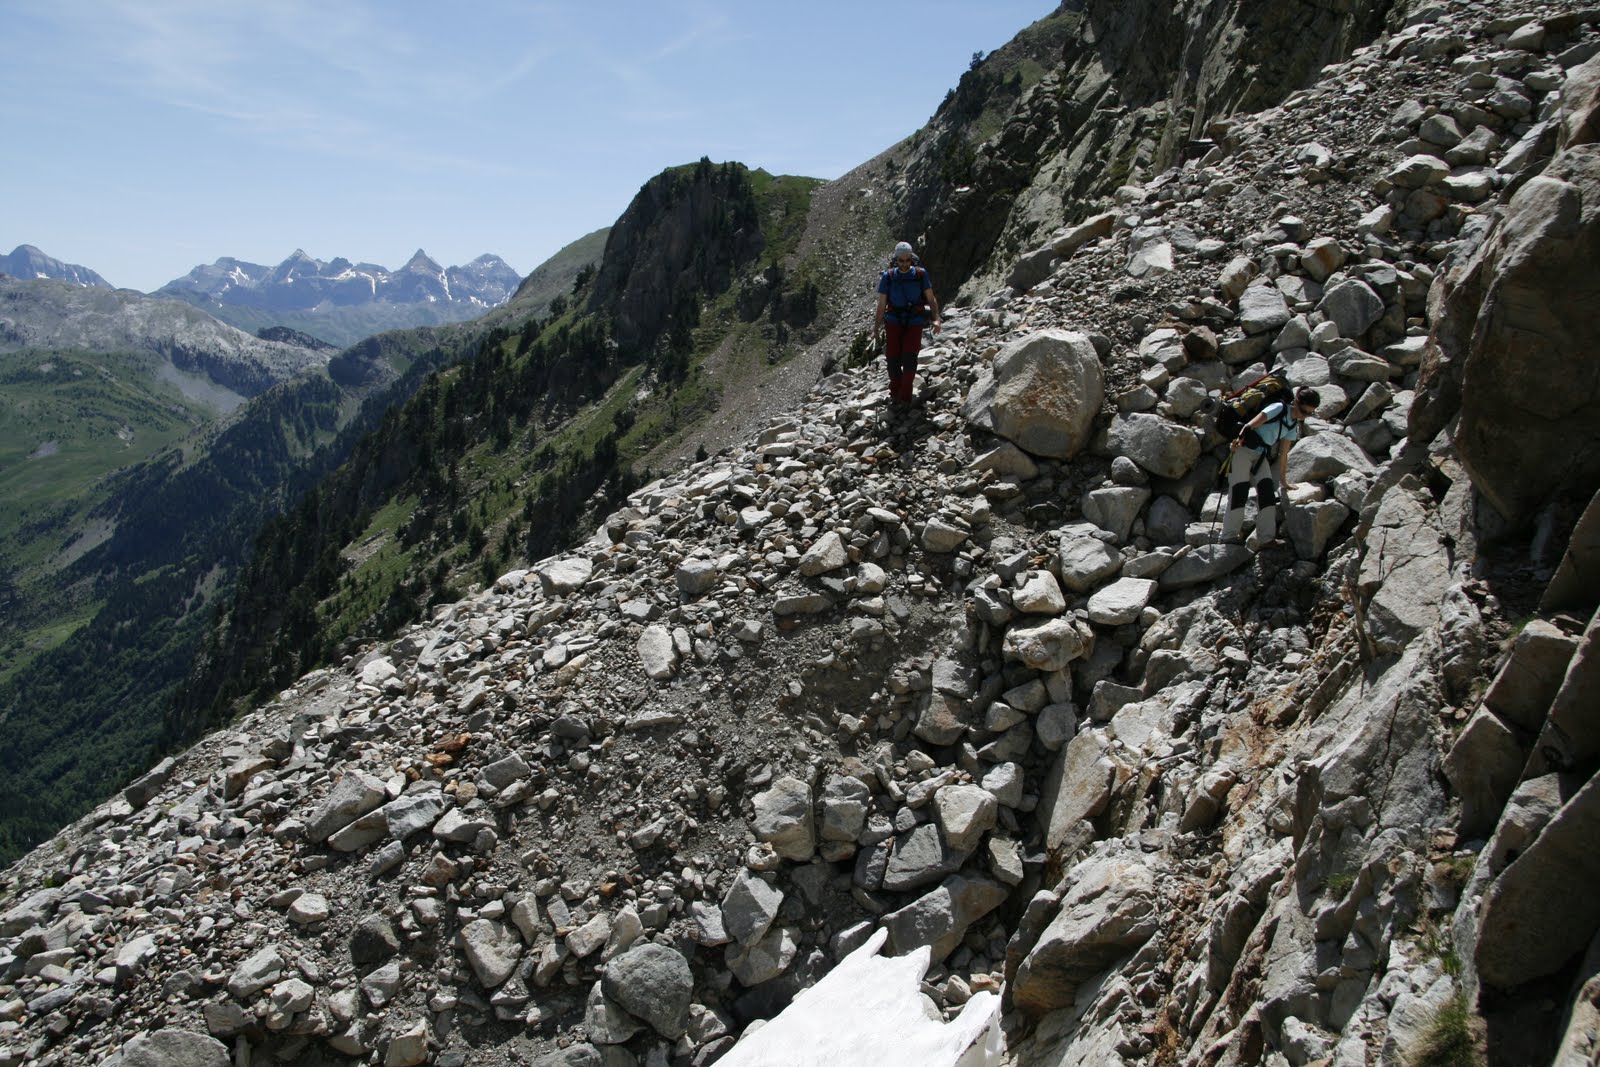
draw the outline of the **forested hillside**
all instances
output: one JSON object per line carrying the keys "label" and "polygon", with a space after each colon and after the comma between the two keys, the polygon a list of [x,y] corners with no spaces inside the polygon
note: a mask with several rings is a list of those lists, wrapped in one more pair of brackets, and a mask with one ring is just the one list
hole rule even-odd
{"label": "forested hillside", "polygon": [[[648,475],[640,458],[715,408],[718,383],[699,371],[710,352],[729,344],[761,362],[816,316],[817,288],[804,269],[786,272],[777,266],[796,246],[815,182],[703,161],[652,178],[612,230],[597,269],[581,273],[543,316],[514,331],[492,330],[475,357],[424,379],[406,404],[386,412],[370,434],[351,444],[348,461],[263,530],[223,622],[211,636],[168,721],[167,738],[173,743],[272,693],[289,679],[330,660],[351,640],[380,638],[516,564],[568,545]],[[760,276],[761,300],[736,284],[751,273]]]}

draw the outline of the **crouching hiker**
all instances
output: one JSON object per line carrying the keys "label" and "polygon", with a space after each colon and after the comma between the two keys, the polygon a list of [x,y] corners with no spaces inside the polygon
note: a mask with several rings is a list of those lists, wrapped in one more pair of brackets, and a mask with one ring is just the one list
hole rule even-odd
{"label": "crouching hiker", "polygon": [[924,326],[931,323],[934,334],[940,331],[940,313],[927,270],[921,266],[909,243],[901,242],[896,245],[892,263],[880,276],[874,326],[874,341],[881,335],[885,337],[885,354],[890,396],[897,406],[908,404],[913,400],[913,384]]}
{"label": "crouching hiker", "polygon": [[1321,398],[1314,389],[1300,387],[1291,401],[1280,401],[1269,404],[1246,423],[1230,443],[1228,508],[1223,526],[1223,540],[1237,541],[1240,537],[1250,490],[1254,485],[1258,506],[1255,537],[1257,545],[1265,545],[1277,536],[1277,499],[1280,491],[1294,487],[1287,479],[1287,457],[1294,443],[1300,438],[1303,420],[1316,412]]}

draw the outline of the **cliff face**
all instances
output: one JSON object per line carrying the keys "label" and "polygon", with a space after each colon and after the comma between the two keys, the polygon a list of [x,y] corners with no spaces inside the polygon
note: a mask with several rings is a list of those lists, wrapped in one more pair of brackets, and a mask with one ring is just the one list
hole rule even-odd
{"label": "cliff face", "polygon": [[735,164],[713,165],[704,159],[700,164],[663,173],[646,184],[611,231],[588,306],[592,310],[609,309],[613,315],[615,340],[628,352],[665,332],[671,322],[689,317],[704,294],[725,291],[738,268],[751,263],[765,247],[755,196],[747,170]]}
{"label": "cliff face", "polygon": [[[1120,192],[1118,213],[1073,220],[1038,250],[985,268],[1015,280],[976,309],[956,309],[924,357],[919,405],[890,408],[877,370],[832,374],[755,437],[643,488],[575,550],[508,572],[490,589],[289,688],[275,701],[164,765],[9,871],[0,923],[0,1063],[149,1062],[159,1048],[220,1064],[233,1047],[306,1063],[710,1064],[862,946],[932,962],[921,988],[961,1034],[1005,1035],[1004,1063],[1037,1067],[1448,1063],[1594,1063],[1600,1007],[1600,913],[1594,908],[1600,504],[1531,532],[1482,508],[1497,483],[1469,461],[1469,410],[1491,436],[1522,417],[1477,376],[1477,324],[1498,294],[1541,300],[1542,337],[1580,337],[1585,309],[1552,300],[1513,265],[1564,262],[1581,290],[1596,268],[1565,257],[1587,240],[1587,143],[1575,133],[1599,103],[1600,19],[1476,2],[1434,5],[1270,109],[1239,118],[1214,150]],[[1279,537],[1218,540],[1220,442],[1209,403],[1272,368],[1321,397],[1289,459]],[[814,1026],[816,1060],[848,1064],[860,1041]],[[684,248],[654,257],[663,278],[700,276]],[[1567,463],[1562,491],[1593,499],[1600,480]],[[1594,406],[1595,388],[1574,374],[1566,403]]]}
{"label": "cliff face", "polygon": [[1507,522],[1523,523],[1558,498],[1569,508],[1582,507],[1600,476],[1600,425],[1590,400],[1600,389],[1600,329],[1592,316],[1579,311],[1600,302],[1600,278],[1591,267],[1600,260],[1600,150],[1595,123],[1596,74],[1586,67],[1576,70],[1565,86],[1564,117],[1544,117],[1523,137],[1531,152],[1552,141],[1558,151],[1548,167],[1524,183],[1506,205],[1501,225],[1436,295],[1438,313],[1453,325],[1438,335],[1429,364],[1427,425],[1431,430],[1459,413],[1458,447],[1478,489]]}
{"label": "cliff face", "polygon": [[[905,219],[921,236],[923,255],[956,284],[967,282],[998,249],[1005,258],[1034,247],[1049,230],[1106,202],[1120,185],[1142,182],[1180,161],[1219,119],[1268,107],[1313,81],[1320,70],[1374,37],[1395,5],[1386,0],[1291,5],[1262,0],[1187,0],[1177,3],[1067,0],[1057,12],[967,74],[921,136],[906,167]],[[1016,97],[1015,106],[990,110],[989,97]],[[1024,91],[1019,87],[1036,66],[1043,77]]]}

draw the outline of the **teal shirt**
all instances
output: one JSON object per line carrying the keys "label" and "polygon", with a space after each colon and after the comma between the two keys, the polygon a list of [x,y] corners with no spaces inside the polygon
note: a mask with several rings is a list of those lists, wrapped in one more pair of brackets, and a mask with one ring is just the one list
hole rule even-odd
{"label": "teal shirt", "polygon": [[1300,439],[1301,423],[1292,417],[1282,418],[1287,408],[1283,402],[1276,402],[1263,409],[1261,414],[1265,416],[1265,421],[1254,430],[1268,446],[1275,446],[1281,439],[1292,443]]}

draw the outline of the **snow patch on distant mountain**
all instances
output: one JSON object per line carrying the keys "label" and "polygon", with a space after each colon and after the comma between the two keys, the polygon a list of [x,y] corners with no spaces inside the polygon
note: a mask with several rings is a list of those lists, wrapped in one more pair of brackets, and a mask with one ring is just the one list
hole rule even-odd
{"label": "snow patch on distant mountain", "polygon": [[8,255],[0,257],[0,273],[22,280],[49,279],[61,280],[80,286],[109,289],[113,288],[106,280],[93,270],[79,265],[66,263],[49,256],[35,246],[24,244],[18,246]]}

